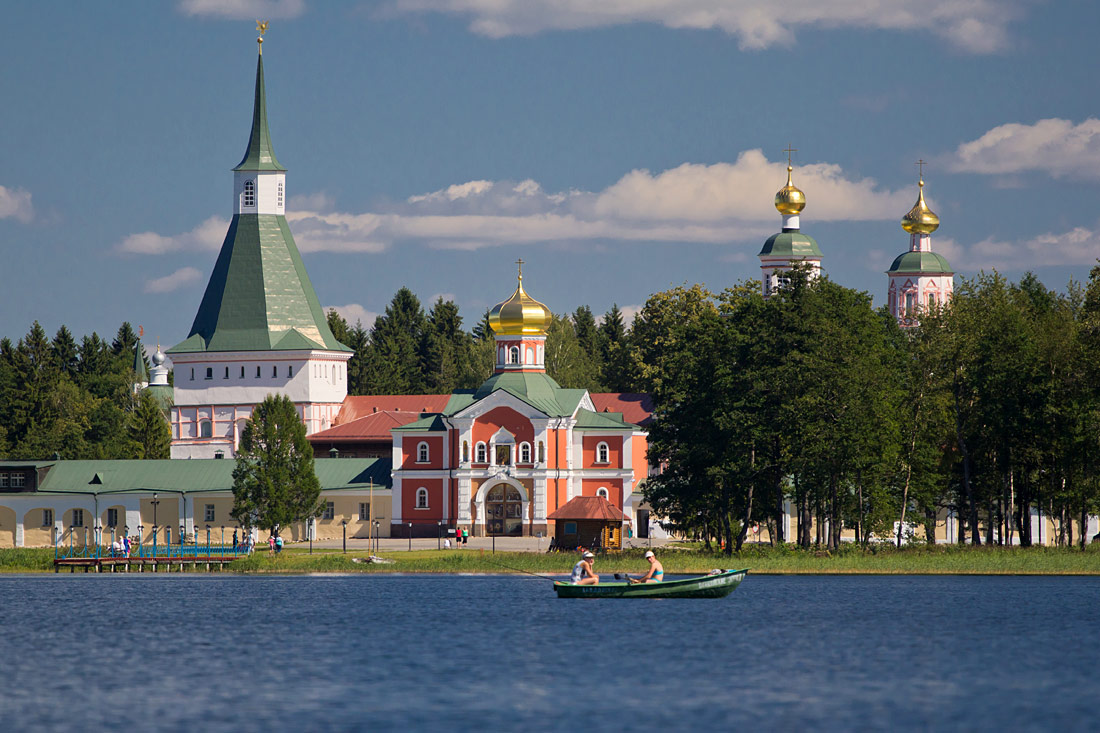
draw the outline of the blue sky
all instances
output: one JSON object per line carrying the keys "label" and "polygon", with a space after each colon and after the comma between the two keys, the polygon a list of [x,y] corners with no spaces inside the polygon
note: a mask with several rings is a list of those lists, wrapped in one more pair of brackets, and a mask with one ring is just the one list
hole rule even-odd
{"label": "blue sky", "polygon": [[757,275],[759,246],[781,224],[771,199],[785,181],[785,146],[794,143],[795,182],[807,195],[801,230],[817,238],[831,279],[885,299],[887,266],[909,243],[898,221],[916,199],[917,159],[924,158],[927,199],[942,221],[932,243],[963,277],[994,268],[1013,279],[1032,269],[1051,288],[1084,278],[1100,253],[1100,87],[1096,80],[1100,2],[1021,0],[787,0],[385,0],[374,2],[207,0],[0,4],[0,247],[0,334],[18,339],[37,318],[51,333],[64,322],[76,333],[111,334],[124,319],[144,326],[147,340],[171,345],[186,337],[231,215],[231,172],[248,142],[256,52],[254,18],[270,18],[264,53],[272,141],[288,173],[288,217],[321,302],[367,324],[405,284],[427,301],[441,294],[458,302],[469,327],[485,308],[510,295],[519,256],[530,293],[560,313],[588,303],[595,312],[640,306],[651,292],[700,281],[716,290]]}

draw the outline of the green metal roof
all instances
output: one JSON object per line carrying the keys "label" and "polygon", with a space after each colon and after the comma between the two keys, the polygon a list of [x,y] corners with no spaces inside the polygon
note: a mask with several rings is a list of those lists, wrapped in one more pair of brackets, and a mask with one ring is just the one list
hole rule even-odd
{"label": "green metal roof", "polygon": [[951,267],[944,257],[936,253],[928,251],[909,251],[900,255],[895,259],[887,272],[930,274],[953,274]]}
{"label": "green metal roof", "polygon": [[[231,491],[233,483],[232,473],[237,461],[230,459],[214,459],[170,460],[64,460],[41,465],[50,465],[37,493],[114,493],[159,491],[178,492]],[[391,458],[337,459],[314,459],[315,471],[323,490],[356,489],[369,487],[372,483],[377,488],[391,488]]]}
{"label": "green metal roof", "polygon": [[492,376],[474,392],[473,402],[483,399],[493,392],[499,390],[505,390],[549,416],[557,417],[571,415],[575,409],[579,398],[575,402],[571,393],[577,390],[564,390],[554,380],[544,373],[538,372],[503,372]]}
{"label": "green metal roof", "polygon": [[271,143],[266,114],[265,91],[262,54],[258,56],[253,119],[250,137],[247,150],[241,161],[233,170],[238,171],[285,171],[275,156]]}
{"label": "green metal roof", "polygon": [[146,388],[165,412],[169,411],[174,403],[174,390],[172,386],[168,385],[151,385]]}
{"label": "green metal roof", "polygon": [[623,418],[623,414],[618,412],[593,412],[582,408],[577,414],[576,430],[627,430],[632,431],[639,428],[635,424],[627,423]]}
{"label": "green metal roof", "polygon": [[436,431],[445,431],[447,427],[440,414],[433,414],[427,415],[411,423],[400,426],[393,427],[390,432],[407,431],[421,432]]}
{"label": "green metal roof", "polygon": [[312,350],[351,351],[333,336],[284,216],[264,214],[239,214],[234,216],[219,254],[188,338],[170,349],[168,354],[215,351]]}
{"label": "green metal roof", "polygon": [[133,367],[137,377],[136,381],[140,383],[149,381],[147,368],[142,345],[140,340],[136,343],[135,350],[134,365]]}
{"label": "green metal roof", "polygon": [[816,241],[811,237],[796,230],[786,230],[773,235],[767,240],[758,256],[801,258],[823,257],[822,253]]}

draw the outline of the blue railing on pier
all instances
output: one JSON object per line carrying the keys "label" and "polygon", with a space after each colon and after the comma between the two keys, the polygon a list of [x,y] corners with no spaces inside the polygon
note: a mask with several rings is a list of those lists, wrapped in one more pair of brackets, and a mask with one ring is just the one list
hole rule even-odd
{"label": "blue railing on pier", "polygon": [[131,539],[128,551],[124,545],[125,539],[116,538],[109,541],[106,537],[97,542],[91,532],[81,532],[79,528],[70,528],[55,545],[55,559],[102,559],[125,558],[158,559],[185,558],[242,557],[251,553],[249,547],[244,541],[235,545],[221,542],[202,541],[201,533],[192,537],[190,541],[175,544],[153,541],[140,542],[136,537]]}

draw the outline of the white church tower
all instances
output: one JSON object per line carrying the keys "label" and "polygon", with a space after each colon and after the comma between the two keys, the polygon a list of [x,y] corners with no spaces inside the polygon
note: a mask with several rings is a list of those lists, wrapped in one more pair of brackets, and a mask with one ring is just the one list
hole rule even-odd
{"label": "white church tower", "polygon": [[953,293],[953,271],[944,257],[931,250],[931,234],[939,228],[939,218],[926,204],[923,195],[924,182],[922,174],[919,179],[919,190],[917,202],[901,221],[903,229],[910,234],[910,249],[896,258],[887,272],[888,278],[888,308],[902,327],[911,327],[918,324],[920,312],[935,309],[950,299]]}
{"label": "white church tower", "polygon": [[286,395],[296,404],[309,434],[330,427],[347,393],[347,364],[352,350],[337,341],[331,332],[285,218],[285,173],[273,151],[267,123],[262,54],[264,23],[261,27],[251,134],[245,156],[234,169],[233,217],[187,339],[168,350],[174,367],[171,458],[233,458],[243,426],[255,406],[270,394]]}
{"label": "white church tower", "polygon": [[788,153],[787,184],[776,193],[774,204],[783,218],[782,231],[768,238],[758,256],[761,264],[762,294],[767,298],[781,286],[786,274],[796,266],[809,266],[811,278],[819,277],[821,270],[822,252],[814,239],[800,231],[800,213],[806,205],[805,194],[793,184],[790,154],[796,150],[790,147],[784,152]]}

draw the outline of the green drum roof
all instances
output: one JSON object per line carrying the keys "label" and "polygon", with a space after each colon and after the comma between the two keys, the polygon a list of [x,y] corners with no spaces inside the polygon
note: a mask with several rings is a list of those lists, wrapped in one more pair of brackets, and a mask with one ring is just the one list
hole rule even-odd
{"label": "green drum roof", "polygon": [[765,243],[758,256],[784,257],[795,258],[804,258],[823,257],[822,253],[816,241],[811,237],[796,230],[785,230],[770,237]]}
{"label": "green drum roof", "polygon": [[169,350],[168,354],[210,351],[320,350],[351,351],[333,336],[284,216],[264,214],[239,214],[234,216],[187,339]]}
{"label": "green drum roof", "polygon": [[900,255],[895,259],[887,272],[931,274],[953,274],[951,267],[944,257],[936,253],[928,251],[909,251]]}

